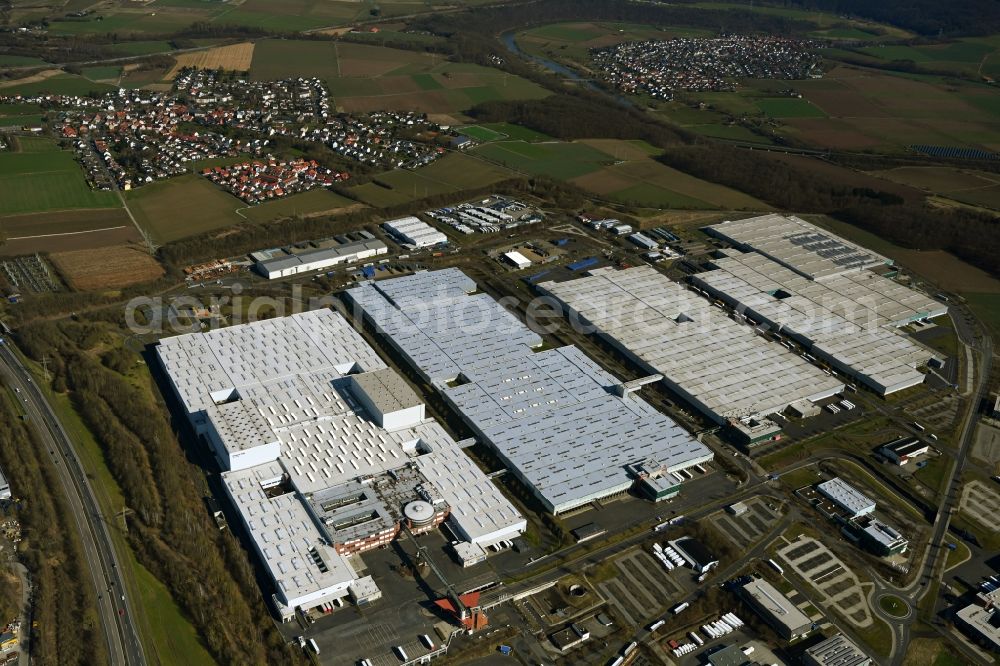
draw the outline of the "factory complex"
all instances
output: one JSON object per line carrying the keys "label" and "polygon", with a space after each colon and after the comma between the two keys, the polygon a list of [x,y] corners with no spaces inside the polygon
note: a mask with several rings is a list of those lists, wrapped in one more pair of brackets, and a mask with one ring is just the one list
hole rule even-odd
{"label": "factory complex", "polygon": [[415,248],[429,247],[447,243],[447,238],[444,234],[418,218],[413,216],[383,222],[383,228],[404,246]]}
{"label": "factory complex", "polygon": [[455,268],[359,285],[345,293],[364,317],[428,383],[432,384],[472,430],[553,514],[563,513],[600,499],[625,494],[634,486],[656,499],[671,498],[690,475],[683,472],[713,460],[713,453],[674,422],[634,394],[635,388],[660,376],[624,383],[608,374],[573,345],[541,351],[543,340],[488,295],[478,293],[475,282]]}
{"label": "factory complex", "polygon": [[924,382],[921,366],[943,364],[942,358],[929,349],[895,330],[914,321],[925,320],[945,314],[948,307],[870,269],[886,266],[890,261],[798,219],[769,215],[747,220],[720,223],[705,229],[740,249],[723,251],[724,256],[711,262],[713,269],[691,277],[695,287],[735,308],[750,321],[777,331],[805,347],[810,354],[846,375],[857,379],[883,396]]}
{"label": "factory complex", "polygon": [[321,247],[300,252],[292,252],[271,250],[253,254],[259,255],[254,267],[257,272],[267,279],[276,279],[317,270],[324,270],[342,264],[352,263],[375,256],[387,254],[388,249],[387,245],[369,233],[363,231],[358,233],[363,237],[343,243],[332,241],[321,243]]}
{"label": "factory complex", "polygon": [[355,554],[389,543],[403,528],[417,534],[445,522],[457,541],[479,550],[523,533],[527,522],[461,449],[472,442],[455,442],[435,420],[426,417],[423,403],[404,380],[382,360],[341,315],[331,310],[316,310],[287,317],[163,339],[158,348],[159,359],[195,431],[210,445],[223,469],[223,484],[274,584],[273,603],[279,615],[287,622],[299,611],[328,607],[346,597],[360,605],[381,596],[371,576],[361,576]]}
{"label": "factory complex", "polygon": [[651,267],[643,266],[620,270],[607,268],[590,271],[589,276],[564,282],[540,283],[539,290],[557,299],[571,317],[592,328],[634,362],[651,372],[661,373],[667,385],[718,424],[754,419],[784,410],[789,404],[803,400],[816,401],[840,392],[845,385],[790,350],[757,334],[754,329],[739,322],[698,294],[673,281]]}

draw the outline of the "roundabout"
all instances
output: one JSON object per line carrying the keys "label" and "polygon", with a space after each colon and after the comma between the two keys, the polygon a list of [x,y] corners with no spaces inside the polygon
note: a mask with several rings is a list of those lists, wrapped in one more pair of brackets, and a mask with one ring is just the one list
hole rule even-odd
{"label": "roundabout", "polygon": [[904,599],[892,594],[886,594],[879,597],[877,601],[879,609],[887,616],[897,619],[904,619],[910,616],[912,612],[910,605]]}

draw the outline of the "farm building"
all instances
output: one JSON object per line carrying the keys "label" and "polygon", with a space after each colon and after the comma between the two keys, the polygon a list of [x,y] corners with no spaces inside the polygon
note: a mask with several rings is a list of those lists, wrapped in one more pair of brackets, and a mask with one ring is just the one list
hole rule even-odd
{"label": "farm building", "polygon": [[836,477],[815,486],[819,492],[847,514],[846,519],[853,519],[875,512],[876,502],[864,495],[859,491],[839,478]]}
{"label": "farm building", "polygon": [[712,459],[712,452],[643,400],[623,389],[621,381],[609,375],[573,345],[536,352],[543,340],[487,294],[476,294],[476,283],[457,269],[448,269],[360,285],[347,291],[345,296],[383,333],[386,339],[463,419],[481,442],[488,446],[552,513],[561,513],[603,498],[623,495],[645,477],[667,477],[675,494],[685,477],[679,472]]}
{"label": "farm building", "polygon": [[197,433],[207,441],[223,468],[222,485],[242,520],[254,548],[274,583],[273,603],[282,620],[291,621],[297,609],[308,610],[349,596],[356,604],[373,600],[379,593],[369,577],[359,575],[348,556],[387,544],[405,527],[418,534],[446,521],[457,537],[481,548],[522,534],[527,522],[436,421],[426,418],[423,404],[400,376],[382,362],[377,354],[341,315],[330,310],[317,310],[286,317],[163,339],[156,350],[176,396]]}
{"label": "farm building", "polygon": [[880,450],[884,456],[897,465],[901,466],[906,464],[915,457],[926,454],[929,450],[929,444],[915,437],[905,437],[882,446]]}
{"label": "farm building", "polygon": [[758,335],[754,328],[731,318],[705,298],[668,278],[651,267],[642,266],[621,270],[609,268],[591,270],[589,276],[563,282],[541,282],[538,289],[559,301],[567,312],[589,326],[647,372],[662,374],[665,384],[716,423],[741,425],[749,442],[774,436],[778,426],[759,436],[750,421],[784,410],[789,404],[800,400],[817,401],[842,391],[844,383],[818,369],[786,347]]}
{"label": "farm building", "polygon": [[438,231],[426,223],[415,217],[410,216],[383,223],[383,228],[404,244],[417,248],[433,246],[447,242],[447,237],[442,232]]}
{"label": "farm building", "polygon": [[275,279],[318,270],[324,270],[340,264],[351,263],[371,257],[386,254],[389,248],[382,241],[375,239],[365,239],[327,248],[316,249],[301,253],[280,255],[257,262],[254,267],[257,272],[268,279]]}
{"label": "farm building", "polygon": [[807,666],[868,666],[873,663],[871,658],[867,655],[852,641],[842,634],[838,633],[808,648],[803,655],[803,663]]}

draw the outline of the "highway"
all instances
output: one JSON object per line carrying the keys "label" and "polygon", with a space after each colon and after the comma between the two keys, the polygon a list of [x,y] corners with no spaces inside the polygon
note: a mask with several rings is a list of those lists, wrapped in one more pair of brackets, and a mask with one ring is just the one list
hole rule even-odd
{"label": "highway", "polygon": [[48,446],[76,524],[93,584],[99,598],[97,602],[100,622],[108,648],[108,664],[138,665],[146,663],[141,643],[134,623],[131,605],[125,593],[117,556],[105,521],[100,511],[88,479],[75,453],[71,440],[31,376],[10,347],[9,339],[5,338],[0,346],[0,372],[8,386],[15,390],[21,405],[42,441]]}

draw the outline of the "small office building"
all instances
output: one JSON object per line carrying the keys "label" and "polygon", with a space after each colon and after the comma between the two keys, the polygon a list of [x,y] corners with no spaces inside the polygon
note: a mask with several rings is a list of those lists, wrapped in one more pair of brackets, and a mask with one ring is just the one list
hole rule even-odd
{"label": "small office building", "polygon": [[807,635],[811,629],[812,623],[810,619],[783,594],[768,582],[762,579],[754,579],[743,586],[742,595],[747,604],[781,636],[788,641]]}

